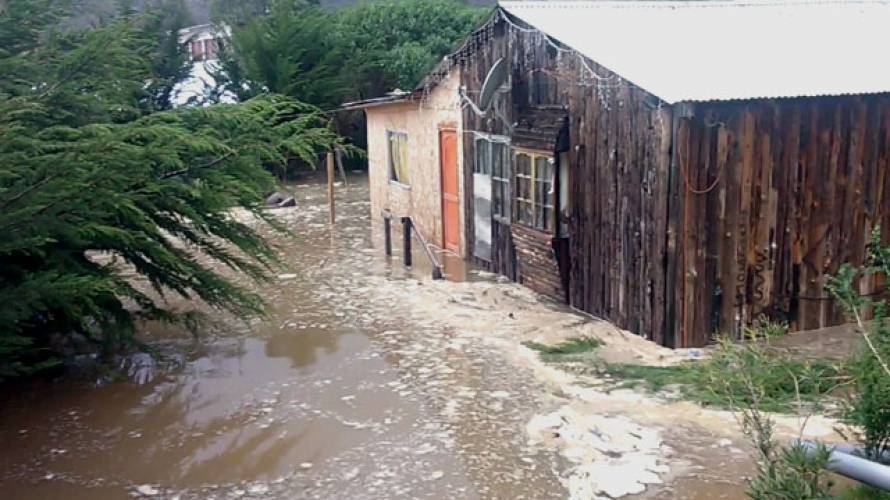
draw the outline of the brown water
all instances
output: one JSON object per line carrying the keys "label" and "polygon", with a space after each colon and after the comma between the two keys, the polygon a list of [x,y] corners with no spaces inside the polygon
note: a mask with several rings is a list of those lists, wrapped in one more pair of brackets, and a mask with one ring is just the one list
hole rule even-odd
{"label": "brown water", "polygon": [[296,498],[562,498],[566,494],[557,477],[562,467],[556,454],[526,449],[523,429],[529,418],[549,404],[531,374],[515,370],[495,349],[468,340],[424,318],[409,317],[400,310],[399,297],[377,294],[369,277],[417,281],[427,279],[422,268],[416,276],[404,270],[397,257],[389,263],[372,244],[369,227],[366,178],[356,176],[338,190],[338,222],[333,232],[328,228],[323,186],[315,183],[291,187],[299,206],[278,213],[295,234],[291,239],[279,238],[285,263],[276,282],[261,288],[275,311],[268,320],[243,322],[219,316],[196,340],[183,331],[150,325],[145,328],[144,339],[161,354],[161,362],[138,373],[149,382],[142,384],[129,380],[111,383],[62,382],[7,394],[0,399],[0,498],[114,499],[141,495],[169,498],[249,497]]}

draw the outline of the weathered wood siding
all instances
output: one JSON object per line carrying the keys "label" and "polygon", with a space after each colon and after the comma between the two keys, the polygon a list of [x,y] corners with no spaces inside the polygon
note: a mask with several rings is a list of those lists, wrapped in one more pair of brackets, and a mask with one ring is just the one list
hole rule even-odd
{"label": "weathered wood siding", "polygon": [[671,336],[666,323],[666,294],[667,192],[671,131],[671,113],[658,107],[651,95],[611,74],[608,70],[589,62],[591,69],[608,80],[596,80],[583,70],[573,72],[574,80],[590,83],[571,87],[569,116],[572,200],[571,247],[572,262],[570,300],[573,306],[609,320],[619,326],[661,343],[668,343]]}
{"label": "weathered wood siding", "polygon": [[[504,101],[508,104],[497,112],[480,119],[471,110],[464,111],[464,129],[510,136],[516,146],[553,151],[562,119],[567,116],[569,123],[571,234],[570,246],[571,264],[569,299],[572,305],[657,341],[666,342],[665,262],[668,152],[670,135],[670,112],[656,107],[652,96],[589,62],[599,76],[611,78],[603,85],[585,70],[574,53],[555,49],[540,33],[517,31],[500,23],[480,33],[478,42],[469,44],[462,65],[463,82],[470,96],[477,96],[489,68],[501,56],[510,64],[511,88]],[[509,240],[494,241],[493,270],[509,275],[554,298],[566,299],[552,250],[551,236],[513,224]],[[470,174],[475,152],[470,136],[465,142],[464,161]],[[472,249],[472,203],[466,206],[469,245]],[[472,192],[472,174],[465,176],[465,192]],[[494,236],[507,233],[500,227]],[[516,124],[511,131],[504,123]],[[511,267],[509,258],[516,257]]]}
{"label": "weathered wood siding", "polygon": [[[475,132],[511,137],[512,146],[553,152],[560,126],[566,115],[568,88],[559,85],[556,78],[547,74],[548,69],[555,73],[560,65],[560,54],[546,43],[541,35],[512,31],[503,23],[496,23],[474,34],[463,53],[459,53],[456,62],[461,65],[462,82],[470,96],[478,96],[488,72],[494,62],[503,57],[508,62],[511,86],[509,91],[500,95],[495,101],[496,110],[482,119],[469,109],[464,110],[464,129],[468,135],[464,141],[465,193],[473,193],[472,167],[475,162]],[[493,271],[503,274],[559,301],[563,301],[565,295],[560,282],[558,266],[552,251],[552,235],[499,220],[493,220],[492,257],[490,262],[478,262]],[[474,244],[473,223],[474,212],[472,197],[467,197],[464,208],[467,220],[465,237],[471,250]]]}
{"label": "weathered wood siding", "polygon": [[[569,302],[574,306],[667,346],[701,346],[721,332],[739,336],[743,327],[761,315],[788,320],[795,329],[808,329],[838,324],[845,320],[823,290],[825,280],[844,262],[861,263],[872,225],[890,226],[890,182],[886,173],[890,159],[890,95],[852,96],[668,105],[588,59],[585,64],[597,74],[593,77],[575,53],[556,49],[537,32],[524,32],[496,23],[477,33],[457,59],[469,97],[477,96],[489,68],[501,56],[510,63],[511,87],[497,112],[480,118],[466,108],[463,115],[465,133],[477,131],[512,137],[515,146],[550,148],[555,140],[547,124],[568,116],[571,201]],[[495,223],[491,269],[548,293],[559,280],[558,267],[546,257],[549,235]],[[464,140],[465,192],[472,193],[473,139],[471,135]],[[465,208],[467,246],[473,248],[472,199],[468,195]],[[866,294],[876,285],[870,282],[859,285]]]}
{"label": "weathered wood siding", "polygon": [[557,262],[554,258],[550,235],[541,232],[515,223],[511,228],[512,237],[515,247],[518,270],[518,282],[537,292],[557,301],[564,301],[565,295],[562,285]]}
{"label": "weathered wood siding", "polygon": [[[760,315],[787,321],[796,329],[812,329],[843,323],[844,317],[824,291],[825,280],[845,262],[862,263],[872,226],[890,227],[890,196],[887,175],[890,147],[890,95],[806,98],[695,105],[690,116],[677,120],[677,163],[672,182],[671,226],[678,236],[676,263],[672,279],[678,292],[672,319],[678,345],[703,345],[718,331],[738,335],[742,328]],[[861,282],[860,291],[870,294],[874,283]]]}

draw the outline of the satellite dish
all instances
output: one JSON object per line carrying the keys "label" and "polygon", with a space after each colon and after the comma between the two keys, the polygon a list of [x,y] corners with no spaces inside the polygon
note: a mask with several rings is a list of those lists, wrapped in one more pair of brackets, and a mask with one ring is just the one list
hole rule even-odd
{"label": "satellite dish", "polygon": [[484,112],[488,110],[497,91],[504,83],[507,77],[507,65],[504,58],[499,58],[492,66],[489,71],[483,84],[480,94],[479,108]]}

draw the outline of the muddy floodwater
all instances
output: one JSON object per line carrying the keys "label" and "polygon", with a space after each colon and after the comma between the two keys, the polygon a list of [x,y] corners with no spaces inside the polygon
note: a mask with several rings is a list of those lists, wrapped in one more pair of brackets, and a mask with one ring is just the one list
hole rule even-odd
{"label": "muddy floodwater", "polygon": [[[138,357],[130,362],[133,378],[114,382],[57,382],[21,392],[3,394],[0,403],[0,498],[118,499],[136,496],[164,498],[564,498],[567,493],[559,479],[564,464],[557,452],[528,448],[524,428],[533,415],[549,411],[550,398],[531,374],[514,368],[495,347],[471,340],[401,306],[404,297],[379,290],[379,282],[401,282],[423,287],[423,268],[414,275],[404,269],[397,257],[389,263],[372,241],[366,178],[356,175],[337,188],[337,225],[330,230],[323,185],[313,182],[290,186],[299,206],[278,213],[295,235],[291,239],[276,237],[282,249],[283,269],[277,269],[275,281],[259,286],[274,311],[263,321],[217,318],[195,339],[184,331],[147,324],[143,338],[159,355],[157,364]],[[478,274],[462,268],[460,273],[471,279]]]}

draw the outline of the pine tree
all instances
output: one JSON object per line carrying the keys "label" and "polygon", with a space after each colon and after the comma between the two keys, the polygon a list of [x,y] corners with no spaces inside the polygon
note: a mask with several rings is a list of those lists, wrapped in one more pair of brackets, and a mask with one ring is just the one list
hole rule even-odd
{"label": "pine tree", "polygon": [[[318,152],[340,142],[317,109],[291,98],[269,95],[236,105],[162,111],[146,105],[156,69],[143,54],[158,52],[158,37],[147,37],[137,19],[123,18],[101,28],[82,31],[54,32],[55,16],[32,18],[34,0],[11,0],[0,18],[0,41],[16,40],[0,49],[0,235],[0,379],[46,366],[53,358],[51,338],[83,338],[109,351],[131,343],[138,319],[185,321],[193,318],[165,310],[155,297],[175,293],[242,316],[262,313],[262,300],[230,281],[196,257],[197,251],[254,279],[264,279],[276,253],[253,229],[229,216],[233,207],[242,207],[265,219],[260,203],[276,182],[267,169],[284,166],[292,156],[311,162]],[[121,266],[102,256],[115,256],[151,285],[155,292],[147,292],[121,273]]]}

